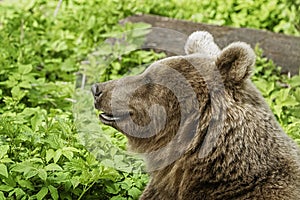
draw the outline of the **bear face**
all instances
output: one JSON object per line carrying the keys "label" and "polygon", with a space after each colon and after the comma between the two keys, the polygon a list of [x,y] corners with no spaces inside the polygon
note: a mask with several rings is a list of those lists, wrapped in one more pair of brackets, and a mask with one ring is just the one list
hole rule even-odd
{"label": "bear face", "polygon": [[255,60],[255,55],[250,46],[242,42],[233,43],[222,50],[215,44],[211,35],[206,32],[195,32],[188,39],[185,46],[186,55],[166,58],[153,63],[141,75],[125,77],[121,79],[93,85],[92,90],[95,101],[95,107],[103,112],[98,116],[102,122],[115,128],[126,135],[131,149],[144,155],[148,169],[151,173],[151,180],[140,199],[270,199],[299,199],[300,193],[300,156],[299,149],[296,145],[282,130],[259,92],[250,81],[251,70]]}
{"label": "bear face", "polygon": [[[177,134],[179,127],[196,116],[206,105],[208,100],[208,90],[203,78],[193,79],[192,77],[198,73],[190,61],[184,57],[173,57],[169,59],[165,59],[154,63],[143,73],[137,76],[127,77],[117,80],[94,85],[95,107],[103,112],[99,117],[104,124],[110,125],[122,132],[128,137],[130,146],[135,150],[141,152],[147,152],[155,150],[164,146]],[[213,60],[203,57],[203,67],[210,68],[209,64]],[[195,89],[198,88],[196,94]]]}
{"label": "bear face", "polygon": [[[254,54],[250,47],[243,43],[238,43],[234,44],[223,50],[222,55],[214,43],[210,34],[204,32],[208,43],[213,43],[214,47],[203,52],[199,51],[199,45],[186,48],[188,55],[171,57],[155,62],[146,69],[142,74],[94,85],[92,90],[94,94],[95,102],[95,107],[103,112],[99,117],[103,123],[112,126],[126,135],[129,139],[129,143],[133,150],[140,152],[147,152],[159,149],[169,143],[175,135],[179,135],[178,130],[185,134],[193,129],[197,131],[200,119],[205,124],[211,120],[211,116],[207,116],[213,111],[209,109],[211,105],[213,96],[220,95],[220,90],[225,90],[225,84],[229,91],[231,86],[234,89],[243,85],[248,77],[255,58]],[[190,130],[181,130],[180,127],[184,127]],[[194,39],[200,39],[192,35],[190,38]],[[189,39],[187,44],[193,42]],[[217,53],[221,54],[217,58]],[[192,128],[190,124],[194,124]]]}

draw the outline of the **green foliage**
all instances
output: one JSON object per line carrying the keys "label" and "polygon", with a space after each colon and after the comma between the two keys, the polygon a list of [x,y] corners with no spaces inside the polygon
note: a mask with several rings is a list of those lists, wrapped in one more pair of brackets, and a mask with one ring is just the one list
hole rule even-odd
{"label": "green foliage", "polygon": [[[32,1],[27,4],[0,7],[1,11],[0,80],[0,151],[0,199],[108,199],[113,197],[119,199],[137,199],[148,180],[148,176],[144,173],[142,161],[134,156],[124,154],[126,141],[125,137],[111,128],[107,127],[100,128],[98,120],[95,126],[99,137],[94,140],[89,135],[92,126],[84,130],[80,128],[80,124],[86,121],[74,119],[72,111],[72,105],[75,101],[74,96],[75,77],[74,73],[78,71],[81,61],[85,60],[87,55],[102,44],[105,37],[104,33],[110,31],[123,31],[120,26],[111,27],[124,15],[116,8],[115,12],[108,15],[109,9],[99,5],[95,2],[86,4],[80,1],[68,2],[61,7],[57,16],[53,17],[56,1]],[[122,62],[130,67],[157,59],[158,55],[153,52],[136,51],[131,54],[129,50],[125,55]],[[117,68],[118,60],[114,60],[109,67],[104,66],[105,74],[108,78],[121,77],[120,73],[125,73],[127,69]],[[85,146],[82,136],[93,142]],[[80,101],[92,96],[89,92]],[[87,108],[82,104],[73,104],[82,108]],[[97,120],[95,114],[89,118]],[[128,25],[127,29],[138,28]],[[111,2],[111,6],[117,5],[117,2]],[[130,38],[138,38],[135,34]],[[96,6],[98,10],[92,13]],[[108,51],[107,56],[113,51]],[[90,101],[89,106],[94,105]]]}
{"label": "green foliage", "polygon": [[[142,160],[135,155],[125,153],[127,140],[123,135],[110,127],[99,125],[96,112],[93,108],[93,102],[88,86],[95,82],[119,78],[125,75],[139,73],[155,60],[162,58],[165,54],[158,54],[152,51],[139,50],[150,25],[134,24],[118,25],[119,20],[133,14],[142,13],[158,14],[177,18],[216,24],[243,27],[251,27],[298,35],[294,25],[297,21],[296,12],[298,7],[286,5],[283,0],[253,1],[230,0],[226,2],[219,0],[215,1],[175,0],[169,1],[147,0],[142,2],[137,0],[112,1],[102,0],[87,1],[79,0],[66,0],[57,8],[58,1],[32,0],[9,1],[0,1],[0,172],[0,199],[137,199],[148,180]],[[288,77],[282,75],[272,62],[262,58],[260,50],[257,50],[258,55],[254,81],[263,94],[285,131],[300,144],[300,111],[300,76]],[[111,37],[118,39],[114,41],[105,39]]]}
{"label": "green foliage", "polygon": [[300,30],[300,0],[287,0],[287,3],[291,11],[292,10],[294,13],[295,11],[295,17],[296,17],[294,22],[294,26],[296,27],[299,32]]}
{"label": "green foliage", "polygon": [[[115,196],[136,198],[145,185],[147,179],[147,175],[141,173],[141,169],[131,169],[135,166],[142,165],[141,161],[132,165],[126,165],[127,169],[119,168],[124,159],[122,154],[118,155],[116,147],[99,148],[106,152],[110,152],[114,159],[99,160],[83,146],[78,141],[74,124],[67,116],[55,117],[50,113],[42,109],[38,108],[36,109],[26,109],[21,113],[13,117],[0,117],[0,131],[1,141],[0,148],[1,152],[0,157],[0,178],[1,182],[0,191],[7,199],[26,199],[31,198],[42,199],[46,198],[59,199],[78,199],[82,198],[87,199],[104,199]],[[36,124],[36,120],[25,120],[31,113],[35,113],[39,122],[39,126],[35,129],[31,128]],[[105,144],[113,144],[109,136]],[[105,162],[114,163],[109,167]],[[99,138],[98,143],[104,145]]]}
{"label": "green foliage", "polygon": [[151,27],[149,24],[141,23],[136,23],[134,24],[128,23],[123,26],[116,26],[114,31],[102,35],[106,37],[115,38],[111,42],[109,38],[104,42],[90,55],[88,55],[88,60],[82,63],[79,70],[82,74],[88,75],[88,83],[92,84],[96,82],[101,82],[110,80],[120,78],[125,75],[130,75],[137,74],[143,71],[148,65],[151,61],[160,59],[166,55],[163,53],[157,54],[152,50],[146,51],[141,49],[143,43],[145,39],[145,35],[149,32]]}
{"label": "green foliage", "polygon": [[295,24],[299,21],[299,15],[297,12],[297,5],[299,4],[294,3],[295,7],[289,8],[286,2],[287,0],[272,0],[268,1],[262,0],[225,0],[227,1],[219,0],[204,0],[200,1],[196,0],[188,0],[182,1],[176,0],[166,1],[162,3],[160,0],[152,0],[148,8],[147,12],[160,15],[168,16],[174,18],[191,20],[197,22],[239,27],[247,27],[270,30],[276,32],[280,32],[288,34],[299,35],[299,31],[295,28]]}
{"label": "green foliage", "polygon": [[285,131],[300,145],[300,80],[300,74],[296,76],[290,77],[286,75],[281,74],[279,69],[272,61],[262,57],[262,50],[257,47],[256,50],[257,54],[257,58],[255,71],[254,75],[252,79],[257,87],[262,93],[277,119]]}

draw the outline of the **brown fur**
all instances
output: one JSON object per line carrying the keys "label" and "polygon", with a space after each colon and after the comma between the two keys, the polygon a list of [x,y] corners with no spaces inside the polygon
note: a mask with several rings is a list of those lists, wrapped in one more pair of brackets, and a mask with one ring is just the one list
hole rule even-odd
{"label": "brown fur", "polygon": [[[144,154],[151,175],[151,179],[140,199],[166,200],[173,199],[197,199],[202,200],[209,199],[216,200],[249,199],[296,200],[300,199],[300,158],[299,149],[295,143],[284,133],[261,95],[251,82],[249,78],[255,58],[253,51],[249,46],[243,43],[233,43],[223,50],[217,56],[213,56],[190,51],[191,55],[172,57],[156,62],[140,75],[94,85],[95,107],[107,113],[120,115],[127,112],[128,116],[119,121],[105,122],[127,135],[131,149]],[[184,77],[192,90],[182,92],[180,101],[171,89],[160,83],[169,83],[176,82],[172,86],[174,91],[183,91],[179,88],[184,84],[177,73],[170,73],[169,69],[175,70]],[[164,121],[165,126],[154,131],[154,135],[148,134],[152,131],[147,125],[152,121],[156,130],[160,122]],[[183,105],[188,111],[189,115],[183,115],[180,109]],[[136,131],[130,120],[141,128]],[[126,91],[138,87],[128,95]],[[152,109],[154,104],[161,105],[156,109]],[[194,92],[196,101],[192,98]],[[166,112],[161,112],[162,107]]]}

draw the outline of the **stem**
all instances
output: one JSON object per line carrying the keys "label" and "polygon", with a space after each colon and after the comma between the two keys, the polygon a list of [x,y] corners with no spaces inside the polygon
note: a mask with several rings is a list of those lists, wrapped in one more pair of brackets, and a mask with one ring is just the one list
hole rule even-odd
{"label": "stem", "polygon": [[86,76],[87,75],[83,74],[82,77],[81,89],[84,89],[86,80]]}
{"label": "stem", "polygon": [[20,30],[20,44],[23,44],[24,34],[24,20],[22,17],[21,21]]}
{"label": "stem", "polygon": [[62,0],[59,0],[59,1],[54,12],[54,17],[56,17],[61,6],[62,2]]}
{"label": "stem", "polygon": [[86,188],[86,186],[85,186],[83,191],[79,197],[78,200],[82,200],[81,199],[86,192],[94,185],[96,181],[95,181],[89,185],[90,186]]}

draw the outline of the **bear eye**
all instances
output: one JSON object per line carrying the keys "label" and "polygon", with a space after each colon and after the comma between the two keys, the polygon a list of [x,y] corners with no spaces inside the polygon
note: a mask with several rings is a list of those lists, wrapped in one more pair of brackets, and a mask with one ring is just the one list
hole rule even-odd
{"label": "bear eye", "polygon": [[152,83],[152,79],[148,76],[145,76],[143,81],[144,81],[145,84],[148,84]]}

